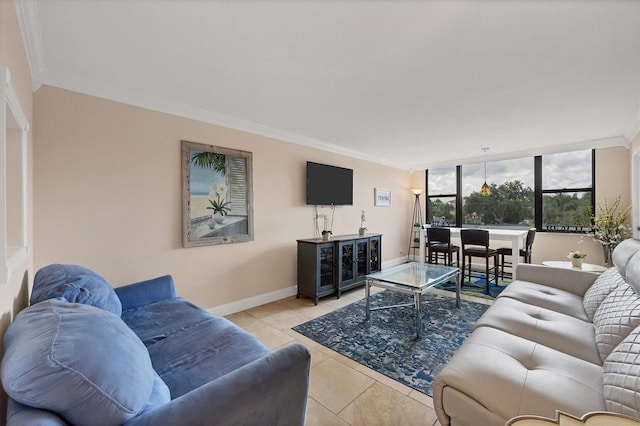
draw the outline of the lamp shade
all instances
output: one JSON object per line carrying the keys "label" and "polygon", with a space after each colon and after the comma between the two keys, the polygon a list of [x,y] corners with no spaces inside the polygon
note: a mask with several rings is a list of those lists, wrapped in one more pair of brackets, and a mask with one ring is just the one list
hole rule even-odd
{"label": "lamp shade", "polygon": [[422,194],[423,193],[423,189],[421,188],[412,188],[411,191],[413,194],[417,196]]}
{"label": "lamp shade", "polygon": [[489,186],[485,181],[481,188],[481,190],[480,194],[483,196],[487,196],[491,195],[491,190]]}

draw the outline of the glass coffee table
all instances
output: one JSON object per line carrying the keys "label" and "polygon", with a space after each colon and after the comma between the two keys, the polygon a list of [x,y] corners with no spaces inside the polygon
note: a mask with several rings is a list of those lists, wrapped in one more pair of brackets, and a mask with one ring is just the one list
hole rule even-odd
{"label": "glass coffee table", "polygon": [[[410,306],[415,306],[416,314],[416,324],[417,338],[421,338],[422,330],[422,296],[430,289],[439,284],[447,281],[455,277],[456,281],[456,307],[460,307],[461,272],[459,268],[433,264],[416,262],[410,262],[367,275],[365,287],[366,311],[365,317],[366,321],[370,321],[370,311]],[[406,294],[413,295],[414,303],[389,306],[375,307],[370,307],[370,290],[372,286],[386,289]]]}

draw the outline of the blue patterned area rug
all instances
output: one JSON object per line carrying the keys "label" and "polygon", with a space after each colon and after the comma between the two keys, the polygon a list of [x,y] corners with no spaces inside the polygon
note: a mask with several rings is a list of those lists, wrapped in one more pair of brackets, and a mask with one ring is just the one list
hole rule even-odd
{"label": "blue patterned area rug", "polygon": [[[365,322],[365,303],[364,299],[293,328],[297,332],[329,348],[374,370],[425,394],[432,396],[432,385],[435,377],[469,335],[476,320],[484,313],[489,306],[462,300],[459,310],[455,305],[455,298],[433,294],[426,294],[423,298],[423,333],[420,339],[416,340],[415,309],[411,306],[375,311],[371,311],[371,322]],[[413,297],[386,290],[371,296],[371,307],[412,303]]]}
{"label": "blue patterned area rug", "polygon": [[[492,279],[490,282],[489,294],[486,290],[486,285],[484,277],[479,278],[475,278],[472,276],[471,282],[465,281],[461,289],[461,294],[491,299],[495,299],[506,287],[512,280],[506,279],[498,280],[498,284],[497,287]],[[455,281],[450,281],[439,285],[436,287],[438,288],[456,293],[456,285]]]}

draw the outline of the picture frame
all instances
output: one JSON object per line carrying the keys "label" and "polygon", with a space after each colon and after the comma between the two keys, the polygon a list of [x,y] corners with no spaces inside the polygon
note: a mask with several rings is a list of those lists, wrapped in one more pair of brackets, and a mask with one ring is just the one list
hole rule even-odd
{"label": "picture frame", "polygon": [[182,140],[181,145],[183,224],[183,247],[192,247],[253,241],[254,237],[252,174],[252,152],[244,151],[192,142]]}
{"label": "picture frame", "polygon": [[379,207],[387,207],[391,206],[391,191],[387,189],[378,188],[374,188],[374,206]]}

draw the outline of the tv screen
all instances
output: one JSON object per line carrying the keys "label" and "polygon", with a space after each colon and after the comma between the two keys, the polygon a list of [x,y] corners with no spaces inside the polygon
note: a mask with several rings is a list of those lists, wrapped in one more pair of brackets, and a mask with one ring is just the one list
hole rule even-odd
{"label": "tv screen", "polygon": [[345,168],[311,162],[307,162],[307,170],[306,201],[308,205],[353,205],[353,170]]}

